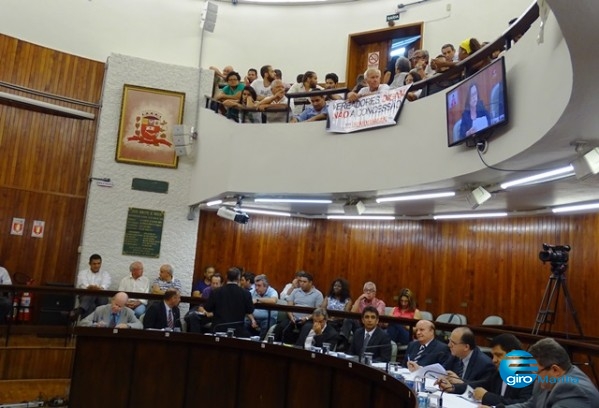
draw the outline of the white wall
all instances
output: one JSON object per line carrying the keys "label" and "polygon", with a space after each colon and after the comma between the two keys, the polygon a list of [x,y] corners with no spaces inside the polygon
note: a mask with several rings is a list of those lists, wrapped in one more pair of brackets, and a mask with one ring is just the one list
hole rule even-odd
{"label": "white wall", "polygon": [[[184,124],[196,123],[199,76],[198,69],[170,65],[116,54],[110,56],[107,67],[92,174],[93,177],[109,177],[115,187],[100,187],[93,183],[90,188],[81,252],[80,269],[86,268],[90,253],[100,253],[104,259],[104,267],[112,276],[112,289],[117,289],[121,278],[129,275],[129,264],[138,259],[144,263],[146,276],[151,280],[158,276],[159,265],[166,263],[173,265],[176,277],[182,280],[184,294],[189,294],[191,289],[196,248],[198,220],[187,221],[188,189],[193,160],[189,158],[181,158],[177,169],[173,169],[117,163],[115,159],[123,85],[128,84],[175,91],[185,92]],[[160,256],[156,259],[122,255],[122,250],[128,207],[165,211]],[[169,182],[168,194],[163,194],[131,190],[132,178],[141,178]]]}
{"label": "white wall", "polygon": [[[41,1],[3,0],[0,15],[0,32],[20,39],[103,62],[111,53],[117,53],[173,64],[197,67],[200,56],[201,34],[199,25],[203,0],[47,0]],[[323,79],[327,72],[337,72],[341,79],[345,79],[348,34],[388,27],[384,17],[394,12],[397,4],[403,2],[394,0],[361,0],[337,5],[283,6],[233,5],[228,2],[217,2],[219,7],[215,32],[204,35],[201,67],[232,65],[241,72],[267,64],[283,70],[285,80],[292,81],[298,73],[313,69]],[[431,0],[425,3],[409,7],[398,24],[405,24],[424,21],[424,45],[435,55],[446,41],[457,44],[467,37],[477,37],[480,41],[494,39],[507,28],[507,23],[511,18],[519,15],[531,4],[532,0]],[[451,11],[446,11],[449,3]]]}

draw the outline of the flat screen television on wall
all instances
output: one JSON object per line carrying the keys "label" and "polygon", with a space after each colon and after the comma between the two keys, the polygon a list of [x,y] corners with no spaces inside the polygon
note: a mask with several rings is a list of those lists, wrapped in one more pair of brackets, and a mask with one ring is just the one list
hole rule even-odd
{"label": "flat screen television on wall", "polygon": [[495,60],[488,65],[460,83],[446,94],[446,106],[448,146],[454,146],[465,142],[469,146],[475,146],[476,142],[487,137],[492,129],[507,123],[508,119],[505,66],[504,57]]}

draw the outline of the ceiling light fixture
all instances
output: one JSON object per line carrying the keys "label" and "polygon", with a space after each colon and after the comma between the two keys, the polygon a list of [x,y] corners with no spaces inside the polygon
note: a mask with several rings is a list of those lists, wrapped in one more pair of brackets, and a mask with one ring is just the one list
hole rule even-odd
{"label": "ceiling light fixture", "polygon": [[436,198],[449,197],[455,196],[455,192],[451,191],[447,191],[443,192],[431,193],[413,194],[389,197],[377,198],[376,201],[378,203],[398,201],[404,201],[419,200]]}
{"label": "ceiling light fixture", "polygon": [[591,150],[571,163],[574,169],[577,179],[585,179],[595,174],[599,173],[599,147],[596,147]]}
{"label": "ceiling light fixture", "polygon": [[594,203],[583,204],[563,206],[553,208],[552,211],[554,213],[560,213],[573,212],[589,210],[594,209],[599,209],[599,201]]}
{"label": "ceiling light fixture", "polygon": [[505,189],[516,186],[527,184],[534,184],[549,181],[555,180],[567,177],[574,175],[574,167],[571,165],[567,165],[569,166],[558,168],[553,170],[522,178],[500,184],[500,189]]}
{"label": "ceiling light fixture", "polygon": [[395,216],[372,215],[357,215],[353,216],[345,215],[328,215],[326,218],[330,220],[395,220]]}
{"label": "ceiling light fixture", "polygon": [[219,199],[220,200],[215,200],[207,202],[206,205],[207,206],[212,206],[222,204],[223,201]]}
{"label": "ceiling light fixture", "polygon": [[333,200],[327,199],[304,199],[282,198],[255,198],[253,202],[276,203],[293,203],[316,204],[331,204]]}
{"label": "ceiling light fixture", "polygon": [[291,214],[287,212],[271,211],[267,210],[248,208],[244,207],[240,209],[247,213],[252,213],[268,215],[280,216],[291,217]]}
{"label": "ceiling light fixture", "polygon": [[453,219],[462,219],[483,218],[504,217],[508,215],[507,212],[491,212],[487,213],[472,213],[450,214],[444,214],[432,216],[434,220]]}
{"label": "ceiling light fixture", "polygon": [[487,201],[491,198],[491,195],[484,187],[480,186],[468,193],[466,197],[468,202],[472,209],[475,209],[482,204]]}

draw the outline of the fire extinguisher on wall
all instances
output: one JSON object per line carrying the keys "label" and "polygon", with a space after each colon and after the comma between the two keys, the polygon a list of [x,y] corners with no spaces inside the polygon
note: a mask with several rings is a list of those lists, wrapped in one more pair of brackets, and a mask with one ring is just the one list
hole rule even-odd
{"label": "fire extinguisher on wall", "polygon": [[31,318],[30,314],[31,300],[31,293],[29,292],[23,292],[21,298],[21,306],[18,320],[22,322],[29,322]]}

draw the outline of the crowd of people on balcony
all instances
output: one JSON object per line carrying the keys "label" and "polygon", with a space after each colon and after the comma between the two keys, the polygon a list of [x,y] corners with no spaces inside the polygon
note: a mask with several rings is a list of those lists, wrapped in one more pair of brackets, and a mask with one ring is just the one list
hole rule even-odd
{"label": "crowd of people on balcony", "polygon": [[[484,47],[476,38],[466,38],[456,49],[453,44],[448,43],[441,46],[441,53],[431,59],[428,51],[423,49],[410,50],[408,57],[398,56],[391,58],[384,72],[376,68],[369,68],[356,78],[356,85],[349,92],[344,89],[323,96],[325,106],[322,99],[304,96],[293,97],[294,94],[339,89],[339,76],[335,73],[326,73],[324,83],[320,84],[316,73],[310,70],[298,75],[294,83],[284,82],[281,71],[269,65],[262,66],[259,71],[253,67],[248,70],[242,81],[240,73],[231,66],[226,66],[221,70],[214,66],[210,67],[214,74],[215,82],[212,106],[214,110],[239,123],[253,123],[302,122],[328,119],[326,106],[330,100],[346,99],[350,102],[355,102],[362,96],[397,88],[424,80],[443,73]],[[412,101],[439,92],[457,83],[481,69],[500,54],[498,50],[493,56],[466,67],[461,71],[445,77],[427,87],[408,93],[407,100]],[[310,110],[310,114],[305,114],[306,110]]]}

